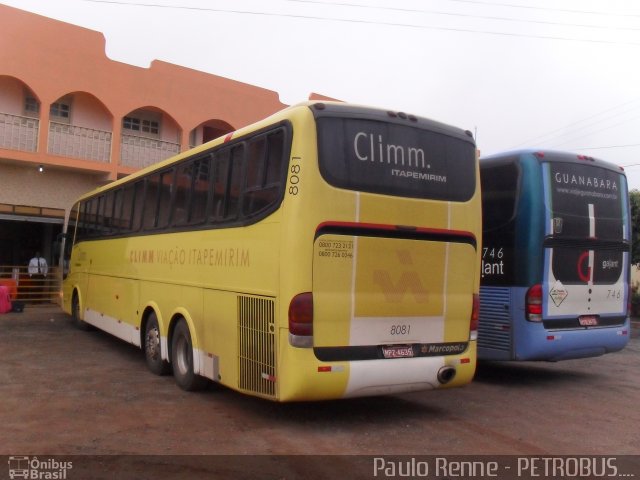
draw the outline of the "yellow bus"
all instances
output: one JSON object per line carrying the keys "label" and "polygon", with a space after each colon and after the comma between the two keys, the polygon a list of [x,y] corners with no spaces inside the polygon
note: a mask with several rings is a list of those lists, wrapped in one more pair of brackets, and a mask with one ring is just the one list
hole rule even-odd
{"label": "yellow bus", "polygon": [[195,391],[211,380],[238,391],[276,401],[316,400],[397,393],[462,385],[471,381],[475,371],[481,236],[481,214],[478,163],[471,133],[414,115],[334,102],[308,102],[284,109],[264,120],[135,173],[83,196],[72,209],[69,224],[68,273],[63,284],[63,306],[79,327],[94,326],[142,348],[151,372],[162,375],[172,370],[178,386]]}

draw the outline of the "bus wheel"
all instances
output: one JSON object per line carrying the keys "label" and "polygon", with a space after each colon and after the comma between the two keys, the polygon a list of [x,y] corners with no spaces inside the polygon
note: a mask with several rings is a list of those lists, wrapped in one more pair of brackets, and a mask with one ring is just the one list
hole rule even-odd
{"label": "bus wheel", "polygon": [[176,382],[181,389],[188,391],[194,391],[202,389],[207,383],[207,379],[194,373],[193,364],[193,355],[192,342],[188,326],[183,319],[178,321],[173,333],[171,345],[171,355],[174,377]]}
{"label": "bus wheel", "polygon": [[72,324],[77,328],[84,331],[88,331],[91,330],[91,325],[83,321],[80,317],[80,307],[78,293],[74,292],[72,297],[71,310]]}
{"label": "bus wheel", "polygon": [[147,366],[151,372],[157,375],[164,375],[168,373],[170,369],[169,363],[162,359],[161,344],[161,337],[156,314],[153,311],[149,316],[146,323],[144,342],[144,349]]}

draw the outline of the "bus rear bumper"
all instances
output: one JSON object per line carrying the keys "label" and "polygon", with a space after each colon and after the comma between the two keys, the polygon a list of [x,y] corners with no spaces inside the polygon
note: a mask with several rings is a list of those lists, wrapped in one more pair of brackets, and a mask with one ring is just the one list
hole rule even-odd
{"label": "bus rear bumper", "polygon": [[289,348],[285,354],[288,360],[281,362],[279,400],[283,402],[292,401],[327,400],[396,394],[462,386],[472,381],[476,366],[476,341],[471,341],[468,348],[464,353],[456,355],[424,357],[368,360],[356,360],[340,362],[323,362],[317,359],[311,349]]}
{"label": "bus rear bumper", "polygon": [[628,343],[630,336],[630,323],[628,317],[624,325],[616,327],[569,330],[546,330],[540,324],[528,326],[536,331],[529,331],[529,340],[518,342],[519,347],[515,353],[515,360],[534,360],[557,361],[593,357],[615,352],[623,349]]}

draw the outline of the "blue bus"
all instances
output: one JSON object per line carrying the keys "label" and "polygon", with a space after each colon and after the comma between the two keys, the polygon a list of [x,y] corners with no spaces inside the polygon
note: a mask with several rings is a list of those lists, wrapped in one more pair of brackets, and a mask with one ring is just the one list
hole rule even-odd
{"label": "blue bus", "polygon": [[523,150],[493,155],[480,160],[483,215],[483,242],[478,340],[478,358],[486,360],[538,360],[555,361],[596,356],[620,350],[628,343],[630,335],[629,304],[630,252],[631,239],[628,188],[625,173],[621,167],[587,156],[554,151]]}

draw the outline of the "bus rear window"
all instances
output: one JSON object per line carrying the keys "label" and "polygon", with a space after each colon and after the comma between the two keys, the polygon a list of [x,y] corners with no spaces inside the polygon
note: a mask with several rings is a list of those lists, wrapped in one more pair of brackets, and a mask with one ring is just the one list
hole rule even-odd
{"label": "bus rear window", "polygon": [[452,201],[468,201],[473,195],[476,187],[475,148],[473,142],[421,128],[379,121],[348,118],[321,117],[317,119],[319,159],[322,175],[330,184],[341,188],[383,194],[408,197]]}
{"label": "bus rear window", "polygon": [[555,162],[549,164],[548,171],[551,194],[550,214],[552,219],[553,236],[557,238],[591,238],[599,240],[618,241],[624,239],[625,231],[623,208],[625,183],[622,175],[614,171],[591,165],[584,165],[575,163]]}

